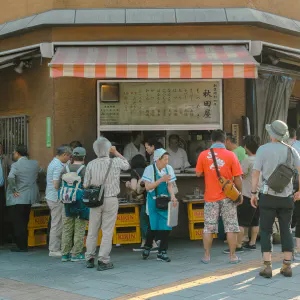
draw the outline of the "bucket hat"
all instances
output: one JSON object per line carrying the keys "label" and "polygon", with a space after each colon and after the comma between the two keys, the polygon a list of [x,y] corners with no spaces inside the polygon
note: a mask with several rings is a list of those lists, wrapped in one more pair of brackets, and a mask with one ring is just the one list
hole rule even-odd
{"label": "bucket hat", "polygon": [[282,141],[288,139],[289,137],[289,133],[287,124],[282,121],[278,120],[266,125],[266,129],[271,137],[272,137],[278,140],[278,141]]}

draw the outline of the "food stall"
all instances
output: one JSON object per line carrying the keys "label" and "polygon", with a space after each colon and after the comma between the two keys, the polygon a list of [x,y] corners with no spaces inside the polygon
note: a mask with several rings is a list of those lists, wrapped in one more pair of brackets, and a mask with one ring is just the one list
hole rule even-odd
{"label": "food stall", "polygon": [[[175,134],[179,136],[179,146],[186,151],[190,167],[186,168],[175,169],[178,191],[177,197],[180,203],[179,224],[173,231],[172,235],[186,238],[189,234],[191,239],[200,239],[203,226],[203,213],[200,219],[191,218],[190,210],[194,204],[186,203],[203,199],[203,192],[204,184],[203,179],[196,178],[195,169],[198,156],[202,151],[208,149],[210,145],[210,131],[215,129],[222,128],[222,81],[218,79],[214,80],[201,80],[185,81],[181,80],[165,81],[126,82],[118,81],[98,81],[98,122],[99,134],[104,135],[117,146],[118,150],[122,152],[125,146],[131,142],[131,132],[136,131],[142,131],[143,140],[153,137],[157,138],[167,149],[169,145],[169,136]],[[126,198],[125,182],[131,176],[127,171],[121,174],[121,198]]]}
{"label": "food stall", "polygon": [[[241,118],[244,112],[245,100],[243,88],[245,83],[245,78],[257,78],[257,63],[247,50],[247,43],[233,44],[228,41],[223,44],[218,43],[213,45],[205,44],[170,44],[156,45],[152,43],[148,45],[133,44],[129,45],[99,46],[58,46],[54,49],[55,53],[49,65],[51,78],[66,77],[75,77],[96,79],[97,91],[97,136],[104,135],[123,153],[125,145],[131,142],[131,136],[134,131],[141,131],[145,141],[150,137],[155,137],[161,141],[164,147],[168,148],[168,139],[171,134],[178,134],[180,146],[187,152],[190,168],[183,168],[176,170],[178,191],[177,197],[180,202],[179,225],[172,231],[173,235],[182,237],[189,236],[189,224],[195,220],[188,219],[188,207],[181,200],[201,200],[204,190],[204,183],[203,179],[196,178],[195,169],[198,154],[210,146],[210,130],[222,129],[224,124],[231,126],[231,108],[238,103],[239,111],[233,113]],[[120,198],[126,198],[125,189],[125,181],[129,179],[129,173],[123,173],[121,177],[121,189]],[[226,119],[223,123],[223,89],[227,100],[225,102]]]}

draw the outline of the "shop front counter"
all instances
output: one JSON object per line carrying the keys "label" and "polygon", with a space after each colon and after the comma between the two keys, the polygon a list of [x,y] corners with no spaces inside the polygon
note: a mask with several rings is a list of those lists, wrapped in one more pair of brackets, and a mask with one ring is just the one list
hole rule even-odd
{"label": "shop front counter", "polygon": [[[136,244],[141,242],[140,219],[139,208],[140,204],[130,203],[120,203],[119,208],[116,224],[114,230],[113,239],[112,244]],[[31,247],[46,245],[47,244],[48,226],[50,218],[50,211],[46,203],[32,205],[28,227],[28,246]],[[97,246],[99,246],[101,242],[102,233],[100,229],[99,233]],[[88,225],[87,223],[85,241],[88,231]]]}

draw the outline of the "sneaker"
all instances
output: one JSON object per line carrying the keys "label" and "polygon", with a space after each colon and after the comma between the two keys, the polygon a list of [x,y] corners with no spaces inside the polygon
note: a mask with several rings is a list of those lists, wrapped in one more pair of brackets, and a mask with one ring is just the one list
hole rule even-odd
{"label": "sneaker", "polygon": [[254,244],[255,245],[251,245],[248,243],[246,244],[244,244],[242,248],[246,249],[244,250],[249,250],[253,251],[256,250],[256,245]]}
{"label": "sneaker", "polygon": [[49,251],[49,256],[52,257],[62,257],[62,255],[61,251]]}
{"label": "sneaker", "polygon": [[140,252],[145,250],[145,247],[143,246],[141,246],[137,248],[133,248],[133,251],[136,252]]}
{"label": "sneaker", "polygon": [[157,259],[158,261],[171,262],[171,260],[168,256],[166,251],[162,251],[162,252],[157,254]]}
{"label": "sneaker", "polygon": [[63,262],[67,262],[71,260],[71,255],[69,254],[65,255],[62,255],[62,257],[61,261]]}
{"label": "sneaker", "polygon": [[294,255],[294,260],[300,261],[300,253],[299,252],[295,252]]}
{"label": "sneaker", "polygon": [[86,267],[89,268],[94,268],[95,264],[94,266],[94,258],[92,258],[87,261],[86,262]]}
{"label": "sneaker", "polygon": [[150,253],[150,249],[145,248],[145,249],[142,254],[142,258],[145,260],[149,257]]}
{"label": "sneaker", "polygon": [[98,261],[98,263],[97,270],[99,271],[103,271],[111,269],[115,268],[113,267],[115,266],[111,263],[110,262],[106,264],[100,261]]}
{"label": "sneaker", "polygon": [[71,257],[71,261],[74,262],[82,261],[85,260],[85,255],[83,254],[79,254],[75,256],[73,256]]}
{"label": "sneaker", "polygon": [[[244,251],[243,247],[239,247],[241,248],[236,248],[236,251],[234,252],[239,253],[243,253]],[[230,254],[230,249],[227,249],[223,250],[223,253],[226,254]]]}

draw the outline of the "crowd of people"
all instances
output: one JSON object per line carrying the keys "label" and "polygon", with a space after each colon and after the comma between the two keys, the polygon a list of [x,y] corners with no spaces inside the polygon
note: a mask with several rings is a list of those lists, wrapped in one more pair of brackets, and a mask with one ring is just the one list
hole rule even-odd
{"label": "crowd of people", "polygon": [[[176,134],[169,137],[169,146],[166,150],[155,138],[148,139],[143,145],[141,133],[133,133],[132,142],[125,147],[123,157],[107,138],[101,136],[92,145],[97,158],[85,165],[86,150],[79,141],[58,147],[55,156],[47,168],[46,189],[45,197],[51,213],[51,226],[49,242],[49,256],[61,258],[62,262],[86,260],[86,268],[92,268],[96,265],[100,272],[114,267],[111,261],[112,238],[119,208],[120,172],[130,170],[130,179],[126,184],[127,191],[134,199],[141,200],[141,212],[140,216],[142,243],[135,251],[142,251],[142,258],[147,259],[151,252],[157,252],[157,260],[168,262],[172,261],[168,255],[168,237],[172,228],[167,225],[168,210],[163,206],[171,200],[173,206],[178,206],[175,169],[183,169],[190,166],[185,150],[179,147],[179,138]],[[223,251],[229,254],[229,262],[235,264],[241,261],[238,254],[246,250],[256,250],[256,242],[259,232],[264,263],[260,275],[267,278],[272,277],[272,235],[275,218],[279,221],[282,249],[284,257],[281,273],[288,278],[292,276],[291,262],[294,254],[295,259],[300,260],[300,201],[299,181],[300,163],[300,143],[297,139],[296,130],[288,127],[284,122],[278,120],[266,126],[271,142],[262,145],[259,136],[246,136],[243,141],[243,146],[239,146],[234,136],[221,130],[214,130],[211,135],[212,144],[210,149],[200,152],[196,167],[196,175],[205,177],[204,231],[203,235],[204,249],[203,264],[210,264],[213,235],[218,233],[220,218],[222,219],[229,249]],[[39,190],[37,184],[38,175],[41,170],[37,161],[28,159],[27,147],[18,144],[13,154],[14,162],[11,166],[0,145],[1,164],[0,173],[0,194],[6,193],[6,205],[12,207],[14,232],[16,247],[10,249],[15,252],[28,252],[27,239],[27,227],[31,205],[39,201]],[[96,197],[99,201],[96,206],[87,206],[86,197]],[[100,228],[103,231],[100,248],[97,255],[97,241]],[[86,252],[83,254],[86,223],[88,222],[88,234],[86,240]],[[291,226],[296,228],[296,247],[294,248]],[[150,165],[146,164],[146,151],[150,157]],[[232,195],[232,189],[239,193],[235,199]],[[273,185],[280,180],[281,189]],[[245,241],[245,235],[250,234],[250,239]],[[300,129],[297,137],[300,141]],[[293,175],[288,178],[289,171]],[[232,188],[228,192],[228,185]]]}

